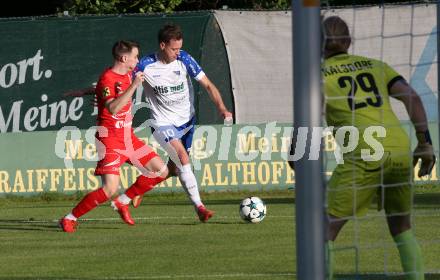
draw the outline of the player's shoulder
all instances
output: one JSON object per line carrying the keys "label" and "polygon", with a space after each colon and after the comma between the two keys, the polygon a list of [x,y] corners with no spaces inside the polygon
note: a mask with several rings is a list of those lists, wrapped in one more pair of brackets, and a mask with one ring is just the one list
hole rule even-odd
{"label": "player's shoulder", "polygon": [[180,50],[179,54],[178,59],[186,68],[189,74],[197,80],[200,78],[196,78],[200,75],[203,75],[204,73],[201,66],[198,63],[189,53],[183,50]]}
{"label": "player's shoulder", "polygon": [[109,67],[105,69],[104,69],[101,74],[100,77],[106,77],[110,75],[111,75],[112,72],[110,67]]}
{"label": "player's shoulder", "polygon": [[181,49],[179,52],[178,60],[179,59],[183,59],[188,57],[192,57],[191,56],[187,51]]}
{"label": "player's shoulder", "polygon": [[179,60],[183,62],[185,64],[189,63],[190,64],[195,62],[195,60],[188,52],[184,50],[180,50],[177,60]]}
{"label": "player's shoulder", "polygon": [[369,65],[376,66],[380,66],[385,64],[387,64],[382,61],[378,59],[373,58],[365,56],[357,55],[349,55],[349,60],[352,62],[363,61],[368,62]]}
{"label": "player's shoulder", "polygon": [[111,69],[110,67],[106,68],[101,74],[99,80],[100,82],[104,82],[110,80],[112,80],[114,77],[114,73]]}
{"label": "player's shoulder", "polygon": [[143,71],[146,67],[157,62],[157,57],[155,53],[153,53],[142,57],[139,61],[138,65],[137,66],[137,70]]}

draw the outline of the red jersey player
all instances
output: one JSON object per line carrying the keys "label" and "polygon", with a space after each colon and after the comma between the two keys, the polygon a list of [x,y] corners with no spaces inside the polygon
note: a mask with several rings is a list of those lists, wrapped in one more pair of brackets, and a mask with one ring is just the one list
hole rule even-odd
{"label": "red jersey player", "polygon": [[132,125],[131,101],[136,89],[144,81],[143,73],[138,73],[132,78],[131,73],[138,63],[139,47],[137,43],[129,41],[119,41],[114,44],[112,51],[114,62],[113,66],[105,70],[100,77],[95,92],[98,104],[98,127],[96,135],[98,155],[100,159],[95,170],[95,175],[101,175],[103,186],[89,193],[74,207],[72,211],[60,220],[60,226],[66,232],[75,232],[77,224],[77,219],[92,210],[98,205],[107,201],[118,191],[119,183],[119,167],[126,162],[136,166],[140,169],[142,174],[137,179],[135,183],[123,194],[112,201],[112,205],[126,223],[130,225],[135,224],[127,208],[131,199],[150,190],[157,184],[166,179],[168,175],[168,169],[162,160],[152,149],[137,138],[133,132]]}

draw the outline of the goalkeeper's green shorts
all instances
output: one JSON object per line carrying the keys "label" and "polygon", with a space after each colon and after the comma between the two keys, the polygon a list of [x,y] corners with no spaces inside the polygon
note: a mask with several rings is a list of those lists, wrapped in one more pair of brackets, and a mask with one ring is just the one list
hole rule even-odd
{"label": "goalkeeper's green shorts", "polygon": [[408,214],[411,208],[412,200],[412,158],[410,154],[394,153],[386,152],[380,162],[368,162],[360,160],[356,160],[344,159],[344,164],[338,165],[334,171],[328,185],[327,193],[328,205],[327,212],[333,216],[343,218],[341,217],[360,216],[365,215],[372,203],[374,197],[377,195],[378,210],[384,209],[387,214]]}

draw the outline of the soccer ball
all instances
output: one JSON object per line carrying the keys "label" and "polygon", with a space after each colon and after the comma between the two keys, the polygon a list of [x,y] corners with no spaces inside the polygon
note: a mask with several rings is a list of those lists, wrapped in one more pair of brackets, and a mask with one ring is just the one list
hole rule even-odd
{"label": "soccer ball", "polygon": [[246,197],[241,203],[239,208],[239,212],[240,216],[244,221],[254,223],[258,223],[262,221],[265,217],[267,212],[266,210],[266,206],[262,199],[258,197]]}

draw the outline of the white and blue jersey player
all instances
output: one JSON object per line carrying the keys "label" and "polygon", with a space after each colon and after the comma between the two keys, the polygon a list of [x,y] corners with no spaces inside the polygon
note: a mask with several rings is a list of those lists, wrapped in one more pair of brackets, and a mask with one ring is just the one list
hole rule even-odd
{"label": "white and blue jersey player", "polygon": [[160,61],[157,53],[141,58],[138,67],[138,71],[143,71],[146,82],[144,82],[144,92],[149,104],[151,115],[151,121],[152,131],[157,139],[159,136],[161,141],[169,142],[173,139],[180,139],[186,150],[189,153],[192,143],[195,121],[195,111],[193,103],[194,97],[194,92],[191,79],[200,80],[205,74],[199,64],[186,52],[181,50],[176,60],[168,64]]}
{"label": "white and blue jersey player", "polygon": [[[205,223],[214,213],[205,208],[200,198],[197,181],[191,167],[189,153],[192,143],[195,122],[194,93],[191,78],[199,82],[208,93],[220,114],[225,119],[232,119],[232,113],[228,111],[223,102],[220,92],[209,79],[195,59],[188,53],[182,50],[183,36],[180,26],[173,24],[166,24],[158,32],[159,50],[155,53],[141,58],[137,67],[137,71],[141,71],[145,74],[144,92],[150,106],[151,118],[150,122],[154,137],[168,153],[172,160],[168,161],[168,166],[171,176],[178,176],[184,188],[194,205],[200,220]],[[141,200],[137,199],[132,202],[136,207]]]}

